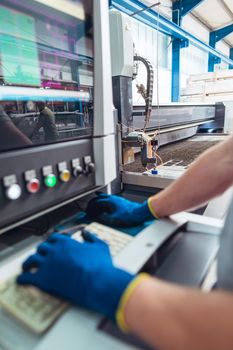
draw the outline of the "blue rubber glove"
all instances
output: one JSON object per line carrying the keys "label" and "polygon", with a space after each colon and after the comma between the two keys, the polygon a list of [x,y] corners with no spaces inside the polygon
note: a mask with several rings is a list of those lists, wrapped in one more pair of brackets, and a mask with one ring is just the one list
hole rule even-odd
{"label": "blue rubber glove", "polygon": [[[67,236],[59,234],[54,234],[49,237],[47,241],[38,246],[37,252],[26,260],[23,265],[23,272],[18,278],[18,283],[23,284],[32,284],[47,292],[103,314],[114,320],[115,320],[115,315],[121,296],[129,283],[131,282],[134,276],[124,271],[113,266],[108,246],[106,243],[86,231],[83,235],[85,240],[89,240],[82,243],[78,242]],[[36,267],[36,272],[33,272]]]}
{"label": "blue rubber glove", "polygon": [[100,194],[99,196],[91,200],[88,204],[86,211],[89,218],[93,220],[96,220],[108,225],[119,226],[132,226],[139,225],[147,221],[152,220],[157,218],[150,211],[147,200],[142,203],[138,203],[125,199],[122,197],[115,195]]}

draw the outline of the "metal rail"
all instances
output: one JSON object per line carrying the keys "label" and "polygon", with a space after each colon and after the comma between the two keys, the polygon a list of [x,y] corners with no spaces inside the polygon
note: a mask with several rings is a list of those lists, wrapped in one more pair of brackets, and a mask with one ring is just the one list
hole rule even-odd
{"label": "metal rail", "polygon": [[[210,53],[214,56],[220,58],[224,62],[230,65],[233,65],[233,60],[223,54],[199,39],[160,14],[158,17],[157,12],[149,8],[148,10],[140,12],[134,16],[137,19],[145,24],[166,34],[179,39],[183,41],[188,41],[192,44],[200,49]],[[147,8],[147,6],[140,1],[136,0],[112,0],[111,5],[115,8],[129,15],[141,9]],[[159,24],[159,28],[157,28],[158,22]]]}

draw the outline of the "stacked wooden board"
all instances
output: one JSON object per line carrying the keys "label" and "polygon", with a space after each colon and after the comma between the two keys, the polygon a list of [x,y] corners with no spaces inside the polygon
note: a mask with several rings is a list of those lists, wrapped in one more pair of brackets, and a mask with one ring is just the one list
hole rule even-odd
{"label": "stacked wooden board", "polygon": [[211,72],[207,73],[198,75],[191,75],[188,80],[186,88],[182,89],[181,94],[181,102],[205,102],[209,103],[216,102],[229,101],[233,101],[233,70],[225,70],[221,71]]}

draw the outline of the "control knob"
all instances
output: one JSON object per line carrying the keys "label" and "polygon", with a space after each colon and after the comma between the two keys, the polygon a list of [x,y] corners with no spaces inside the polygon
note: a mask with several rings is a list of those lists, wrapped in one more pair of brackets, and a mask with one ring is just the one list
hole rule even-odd
{"label": "control knob", "polygon": [[77,165],[73,170],[73,174],[76,178],[77,177],[83,174],[83,168],[79,165]]}
{"label": "control knob", "polygon": [[87,164],[86,163],[85,170],[85,175],[89,176],[88,175],[95,172],[95,164],[91,162]]}

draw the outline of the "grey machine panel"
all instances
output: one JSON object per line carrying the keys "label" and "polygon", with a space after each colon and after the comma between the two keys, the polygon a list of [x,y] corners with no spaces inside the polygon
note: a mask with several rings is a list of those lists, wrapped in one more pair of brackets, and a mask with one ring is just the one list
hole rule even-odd
{"label": "grey machine panel", "polygon": [[[161,127],[159,128],[169,127],[173,125],[188,124],[200,121],[208,121],[215,118],[215,105],[208,105],[202,104],[198,105],[178,104],[173,104],[171,105],[162,105],[158,107],[153,105],[153,107],[149,124],[147,125],[147,129]],[[133,106],[133,125],[135,129],[139,129],[143,128],[144,118],[144,106]]]}
{"label": "grey machine panel", "polygon": [[[179,231],[180,238],[174,244],[167,248],[163,261],[155,272],[155,276],[170,282],[192,286],[199,286],[203,281],[210,265],[217,253],[218,247],[218,236],[204,235],[202,233],[185,231]],[[188,261],[188,263],[183,263]]]}
{"label": "grey machine panel", "polygon": [[[0,156],[1,182],[0,187],[0,206],[1,212],[0,229],[18,220],[23,217],[28,217],[33,214],[67,199],[73,197],[90,189],[95,187],[95,173],[74,177],[67,183],[63,183],[58,181],[58,185],[53,188],[48,189],[43,185],[44,181],[42,171],[43,167],[51,166],[54,174],[59,178],[58,164],[65,161],[68,169],[73,174],[72,160],[79,159],[81,165],[84,169],[84,158],[87,156],[94,160],[93,149],[93,141],[90,139],[84,139],[82,140],[72,141],[68,143],[61,143],[54,145],[41,146],[27,150],[19,150],[2,153]],[[5,189],[3,185],[3,178],[13,174],[16,176],[17,182],[22,189],[22,195],[18,200],[12,201],[8,200],[5,194]],[[38,193],[32,195],[26,190],[25,172],[32,169],[42,184]]]}

